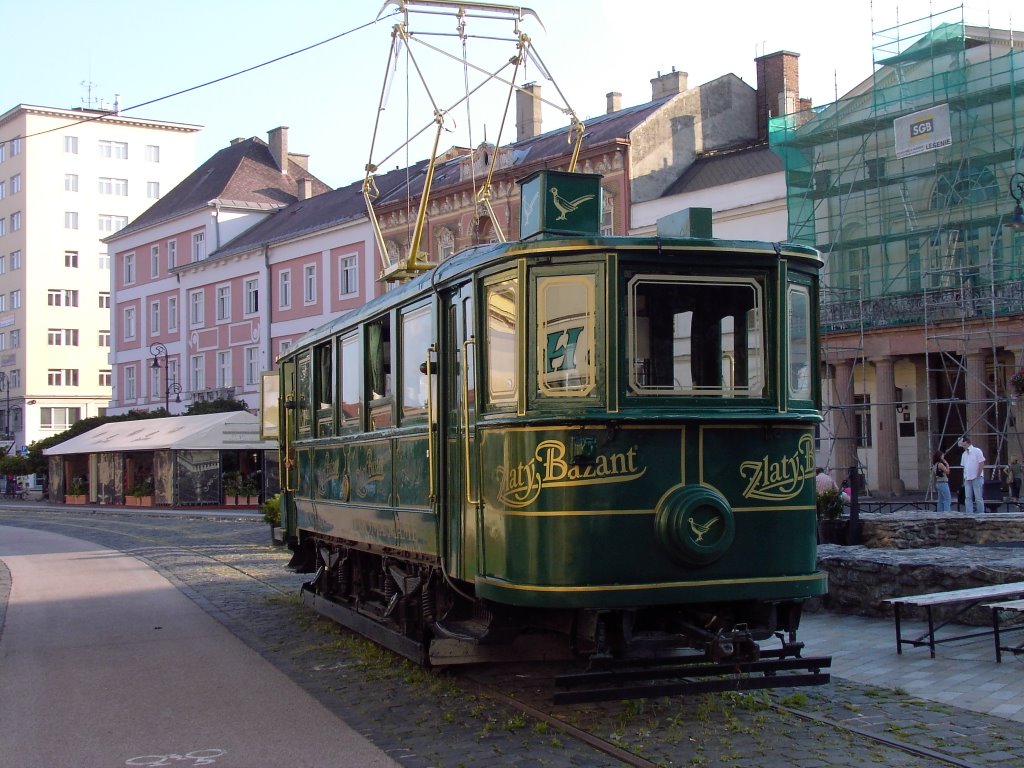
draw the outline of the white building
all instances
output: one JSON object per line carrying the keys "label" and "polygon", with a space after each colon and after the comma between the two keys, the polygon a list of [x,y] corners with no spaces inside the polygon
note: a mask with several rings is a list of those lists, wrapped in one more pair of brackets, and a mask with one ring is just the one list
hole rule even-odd
{"label": "white building", "polygon": [[103,414],[111,397],[110,328],[110,273],[107,249],[100,239],[122,228],[195,168],[195,138],[201,126],[124,117],[109,111],[51,108],[19,104],[0,116],[0,375],[0,427],[18,447],[60,432],[79,419]]}

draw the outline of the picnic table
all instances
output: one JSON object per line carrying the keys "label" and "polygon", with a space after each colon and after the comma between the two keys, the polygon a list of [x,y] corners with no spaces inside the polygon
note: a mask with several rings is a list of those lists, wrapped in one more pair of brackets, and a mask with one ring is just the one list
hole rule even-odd
{"label": "picnic table", "polygon": [[[925,646],[929,647],[931,659],[935,657],[935,648],[937,644],[992,634],[996,636],[998,662],[1001,650],[1013,650],[999,647],[996,606],[1002,607],[1018,601],[1024,609],[1024,581],[942,592],[890,598],[883,602],[893,606],[898,654],[902,654],[902,645]],[[983,604],[993,610],[993,627],[988,629],[938,638],[935,633],[952,623],[973,607]],[[926,632],[916,637],[904,637],[901,628],[901,606],[921,607],[925,609],[928,628]],[[936,624],[931,610],[938,606],[960,606],[948,619]]]}

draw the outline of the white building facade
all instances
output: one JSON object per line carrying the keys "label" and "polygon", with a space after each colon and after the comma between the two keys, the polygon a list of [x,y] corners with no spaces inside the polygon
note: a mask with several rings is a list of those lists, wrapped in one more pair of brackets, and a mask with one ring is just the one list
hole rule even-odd
{"label": "white building facade", "polygon": [[20,104],[0,115],[0,375],[0,429],[17,448],[60,432],[79,419],[104,414],[111,396],[111,275],[107,249],[100,240],[124,226],[185,177],[195,167],[195,138],[201,126],[123,117],[109,111],[66,110]]}

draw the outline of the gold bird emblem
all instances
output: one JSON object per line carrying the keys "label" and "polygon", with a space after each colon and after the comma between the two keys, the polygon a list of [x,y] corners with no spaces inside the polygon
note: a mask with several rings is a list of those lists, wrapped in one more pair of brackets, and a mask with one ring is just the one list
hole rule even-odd
{"label": "gold bird emblem", "polygon": [[697,524],[692,517],[688,519],[690,527],[695,536],[694,541],[697,543],[701,543],[704,536],[719,519],[717,516],[712,518],[703,524]]}
{"label": "gold bird emblem", "polygon": [[573,212],[582,204],[596,197],[592,194],[584,195],[570,201],[566,200],[559,195],[557,187],[550,187],[550,193],[552,194],[554,205],[559,211],[561,215],[557,217],[556,221],[561,221],[566,220],[567,214]]}

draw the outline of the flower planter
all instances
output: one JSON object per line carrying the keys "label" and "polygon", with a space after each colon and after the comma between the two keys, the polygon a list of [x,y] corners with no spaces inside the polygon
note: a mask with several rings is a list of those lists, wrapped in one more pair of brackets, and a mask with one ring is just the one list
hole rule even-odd
{"label": "flower planter", "polygon": [[132,495],[126,497],[126,505],[132,507],[152,507],[153,503],[153,496],[130,496]]}
{"label": "flower planter", "polygon": [[848,518],[840,518],[838,519],[823,519],[819,520],[817,525],[818,533],[818,544],[833,544],[846,545],[848,540]]}
{"label": "flower planter", "polygon": [[86,504],[86,497],[83,493],[83,495],[64,495],[64,504],[71,504],[82,505]]}

